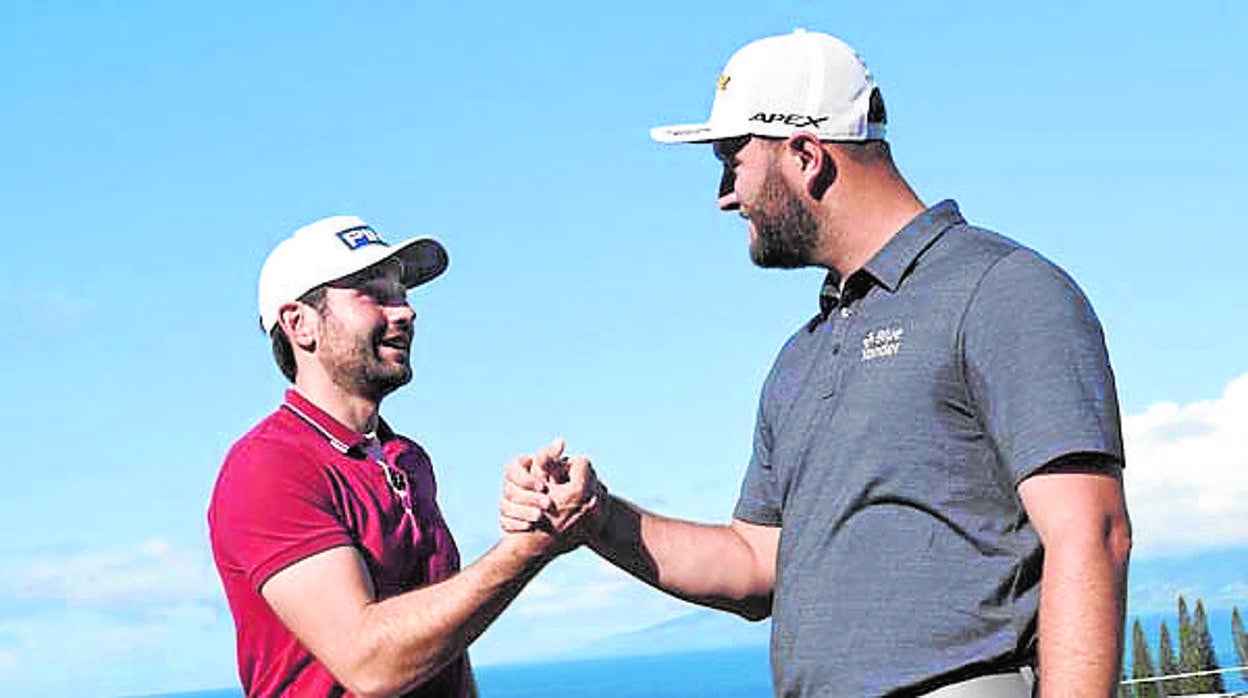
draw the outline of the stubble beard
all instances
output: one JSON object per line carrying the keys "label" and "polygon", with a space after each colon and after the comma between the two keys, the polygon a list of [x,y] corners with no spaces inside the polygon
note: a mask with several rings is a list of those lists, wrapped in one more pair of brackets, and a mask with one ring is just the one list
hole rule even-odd
{"label": "stubble beard", "polygon": [[749,220],[754,224],[755,234],[749,245],[751,259],[757,265],[764,268],[800,268],[812,265],[818,238],[818,222],[806,206],[779,175],[769,168],[764,180],[758,207],[750,213]]}
{"label": "stubble beard", "polygon": [[320,339],[324,350],[322,360],[334,384],[351,393],[377,401],[410,381],[412,377],[409,355],[400,362],[388,362],[383,360],[377,351],[385,332],[384,326],[365,336],[354,335],[343,329],[327,310],[323,317],[332,330]]}

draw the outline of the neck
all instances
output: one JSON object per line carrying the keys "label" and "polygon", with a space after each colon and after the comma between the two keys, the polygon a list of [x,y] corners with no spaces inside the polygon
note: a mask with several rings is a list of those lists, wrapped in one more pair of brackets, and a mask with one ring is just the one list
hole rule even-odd
{"label": "neck", "polygon": [[819,265],[837,271],[843,282],[879,252],[897,232],[927,208],[903,179],[884,172],[866,170],[853,177],[845,177],[829,190],[829,200],[819,202],[823,213]]}
{"label": "neck", "polygon": [[296,390],[311,402],[343,424],[360,433],[369,433],[377,428],[380,401],[345,391],[322,373],[300,370],[296,378],[295,385]]}

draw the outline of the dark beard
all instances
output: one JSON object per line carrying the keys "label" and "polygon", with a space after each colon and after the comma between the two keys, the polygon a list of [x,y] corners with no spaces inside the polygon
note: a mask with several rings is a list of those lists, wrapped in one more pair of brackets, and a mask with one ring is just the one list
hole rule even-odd
{"label": "dark beard", "polygon": [[763,183],[761,197],[761,204],[750,217],[755,226],[756,238],[750,243],[750,255],[755,264],[764,268],[798,268],[811,266],[818,237],[818,225],[813,215],[782,179],[769,171]]}
{"label": "dark beard", "polygon": [[[399,365],[383,363],[374,355],[373,359],[362,366],[362,370],[357,371],[343,378],[353,383],[357,393],[373,400],[379,401],[384,397],[410,381],[413,375],[410,365],[406,363]],[[339,380],[339,376],[335,375],[335,380]]]}
{"label": "dark beard", "polygon": [[327,367],[333,382],[352,393],[377,401],[410,381],[412,377],[411,363],[391,364],[383,361],[377,351],[384,329],[367,338],[357,338],[347,346],[339,345],[333,348]]}

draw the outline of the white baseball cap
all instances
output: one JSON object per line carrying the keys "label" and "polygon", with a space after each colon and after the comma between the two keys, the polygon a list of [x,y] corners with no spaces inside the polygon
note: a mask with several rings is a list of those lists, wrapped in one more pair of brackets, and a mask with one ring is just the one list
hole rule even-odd
{"label": "white baseball cap", "polygon": [[356,216],[333,216],[316,221],[297,230],[274,248],[267,258],[260,273],[258,299],[261,327],[268,334],[277,323],[278,312],[282,305],[296,301],[314,287],[338,280],[392,257],[400,258],[403,263],[402,282],[409,289],[431,280],[445,271],[449,260],[447,252],[439,242],[430,238],[412,238],[392,246],[387,244],[373,228]]}
{"label": "white baseball cap", "polygon": [[872,93],[878,89],[865,64],[851,47],[831,35],[799,29],[790,34],[768,37],[747,44],[730,58],[718,79],[710,119],[704,123],[657,127],[651,130],[652,139],[663,142],[701,143],[747,135],[786,137],[798,131],[813,132],[820,140],[837,141],[879,140],[884,138],[884,123],[868,123]]}

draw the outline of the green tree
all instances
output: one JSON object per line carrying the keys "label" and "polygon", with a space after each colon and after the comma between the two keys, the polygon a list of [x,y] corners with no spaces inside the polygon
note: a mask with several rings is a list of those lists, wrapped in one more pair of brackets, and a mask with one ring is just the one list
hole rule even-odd
{"label": "green tree", "polygon": [[[1169,629],[1164,619],[1160,627],[1159,650],[1158,660],[1159,664],[1159,675],[1167,676],[1179,673],[1179,669],[1173,646]],[[1163,693],[1167,695],[1180,695],[1180,686],[1178,680],[1171,679],[1163,682],[1162,687]]]}
{"label": "green tree", "polygon": [[1117,687],[1116,698],[1133,698],[1132,694],[1131,687],[1125,683],[1127,679],[1124,666],[1120,672],[1120,680]]}
{"label": "green tree", "polygon": [[[1208,627],[1206,614],[1201,600],[1197,598],[1192,620],[1192,626],[1198,671],[1214,672],[1220,668],[1213,645],[1212,637]],[[1199,693],[1221,693],[1225,692],[1222,676],[1218,672],[1196,677]]]}
{"label": "green tree", "polygon": [[[1239,662],[1240,666],[1248,666],[1248,632],[1245,632],[1243,622],[1240,616],[1238,607],[1233,607],[1232,620],[1232,639]],[[1241,673],[1246,681],[1248,681],[1248,669],[1244,669]]]}
{"label": "green tree", "polygon": [[[1140,679],[1154,677],[1156,674],[1145,635],[1138,617],[1133,624],[1132,635],[1132,679]],[[1142,682],[1133,684],[1135,698],[1159,698],[1161,694],[1155,682]]]}
{"label": "green tree", "polygon": [[[1179,672],[1185,674],[1199,671],[1199,663],[1191,620],[1186,601],[1183,596],[1179,594],[1178,601],[1179,629],[1179,647],[1178,666]],[[1195,676],[1177,680],[1178,688],[1177,693],[1183,695],[1195,694],[1200,692],[1200,686]]]}

